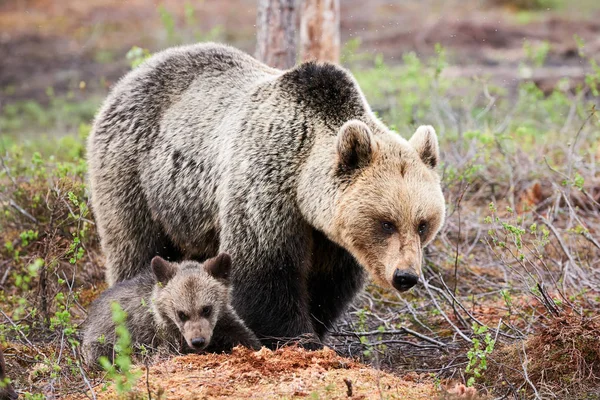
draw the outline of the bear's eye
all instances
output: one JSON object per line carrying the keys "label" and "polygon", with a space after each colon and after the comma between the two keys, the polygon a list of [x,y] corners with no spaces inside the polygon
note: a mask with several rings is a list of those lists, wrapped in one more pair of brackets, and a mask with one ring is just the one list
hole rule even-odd
{"label": "bear's eye", "polygon": [[418,228],[418,233],[421,237],[422,238],[424,237],[427,231],[428,226],[427,222],[423,221],[419,223]]}
{"label": "bear's eye", "polygon": [[381,224],[383,231],[388,234],[392,234],[396,232],[396,228],[394,224],[388,221],[383,221]]}
{"label": "bear's eye", "polygon": [[181,321],[182,322],[187,322],[185,321],[189,320],[189,316],[184,312],[183,311],[179,311],[177,315],[178,315],[178,317]]}
{"label": "bear's eye", "polygon": [[213,307],[209,305],[208,306],[204,306],[201,311],[201,315],[206,318],[210,317],[210,316],[212,313]]}

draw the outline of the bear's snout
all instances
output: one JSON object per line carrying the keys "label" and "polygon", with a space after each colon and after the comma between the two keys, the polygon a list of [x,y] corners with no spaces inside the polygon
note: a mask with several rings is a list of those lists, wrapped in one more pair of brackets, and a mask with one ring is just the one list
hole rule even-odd
{"label": "bear's snout", "polygon": [[207,343],[206,339],[203,337],[196,337],[191,340],[191,345],[196,349],[201,349],[205,347]]}
{"label": "bear's snout", "polygon": [[418,283],[419,277],[410,271],[397,269],[394,272],[392,280],[392,284],[395,289],[401,292],[407,291],[408,290]]}

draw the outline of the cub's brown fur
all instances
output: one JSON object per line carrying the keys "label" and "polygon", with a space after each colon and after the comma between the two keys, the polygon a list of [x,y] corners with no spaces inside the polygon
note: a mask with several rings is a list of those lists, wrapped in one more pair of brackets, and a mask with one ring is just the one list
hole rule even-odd
{"label": "cub's brown fur", "polygon": [[154,348],[164,348],[176,352],[217,351],[229,350],[238,344],[256,349],[260,349],[260,342],[237,315],[229,303],[229,277],[231,261],[227,254],[221,254],[216,257],[208,260],[202,265],[196,262],[188,261],[178,264],[169,262],[157,256],[151,262],[152,272],[148,271],[135,278],[117,284],[105,291],[91,306],[83,331],[83,341],[84,357],[88,363],[95,363],[100,356],[112,357],[115,340],[115,324],[111,322],[111,302],[118,302],[127,314],[126,325],[131,335],[133,344]]}
{"label": "cub's brown fur", "polygon": [[363,285],[363,266],[379,284],[405,291],[417,283],[421,270],[422,248],[433,239],[444,220],[445,204],[436,167],[440,156],[434,128],[421,126],[408,142],[376,119],[352,75],[341,67],[329,64],[304,63],[288,71],[274,70],[232,47],[213,44],[200,44],[169,49],[154,56],[123,78],[114,88],[97,116],[88,145],[88,154],[92,204],[106,257],[107,279],[111,285],[146,271],[153,256],[203,259],[224,251],[232,255],[233,306],[252,330],[269,346],[277,346],[277,339],[309,335],[322,337]]}

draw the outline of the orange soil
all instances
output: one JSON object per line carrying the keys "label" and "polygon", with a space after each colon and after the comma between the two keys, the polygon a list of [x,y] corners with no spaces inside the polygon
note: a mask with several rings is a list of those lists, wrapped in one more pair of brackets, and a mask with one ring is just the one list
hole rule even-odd
{"label": "orange soil", "polygon": [[[288,347],[274,351],[264,348],[257,352],[238,347],[229,355],[221,354],[188,355],[175,357],[151,366],[149,376],[149,385],[154,398],[162,391],[162,399],[250,398],[270,399],[289,398],[366,399],[375,398],[420,400],[436,398],[439,394],[431,381],[422,381],[414,374],[404,379],[339,356],[331,349],[310,352],[296,347]],[[144,373],[136,388],[139,394],[147,398],[146,376],[145,367],[141,367]],[[96,393],[98,399],[107,399],[117,397],[112,390],[103,393],[97,386]],[[347,382],[351,382],[352,392],[350,397]],[[83,394],[69,398],[86,398]]]}

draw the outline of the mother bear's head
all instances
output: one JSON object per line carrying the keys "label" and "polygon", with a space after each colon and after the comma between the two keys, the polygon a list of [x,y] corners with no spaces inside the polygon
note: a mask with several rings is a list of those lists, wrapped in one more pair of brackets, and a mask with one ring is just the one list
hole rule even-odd
{"label": "mother bear's head", "polygon": [[445,212],[445,202],[436,168],[439,162],[439,147],[435,130],[430,126],[421,126],[408,141],[386,127],[372,112],[358,84],[349,72],[337,66],[327,64],[305,63],[287,72],[281,77],[282,87],[292,100],[288,107],[301,106],[300,114],[309,115],[314,132],[315,141],[300,176],[297,194],[301,213],[312,226],[324,232],[329,239],[348,250],[361,265],[366,268],[377,283],[404,291],[415,285],[421,273],[422,250],[435,236],[443,224]]}
{"label": "mother bear's head", "polygon": [[440,178],[435,169],[439,161],[439,148],[435,130],[430,126],[421,126],[408,141],[378,123],[372,125],[373,129],[359,120],[349,120],[339,130],[331,154],[335,153],[334,164],[327,167],[328,172],[320,190],[315,188],[315,182],[305,179],[304,184],[311,187],[310,192],[316,195],[308,202],[314,205],[318,197],[327,198],[329,204],[320,208],[328,211],[322,214],[318,211],[312,215],[327,214],[327,218],[313,218],[316,227],[320,229],[332,240],[349,251],[362,266],[366,268],[375,282],[384,286],[390,286],[400,291],[406,291],[416,284],[421,274],[422,250],[435,236],[443,224],[445,213],[445,203],[440,184]]}

